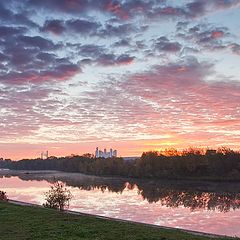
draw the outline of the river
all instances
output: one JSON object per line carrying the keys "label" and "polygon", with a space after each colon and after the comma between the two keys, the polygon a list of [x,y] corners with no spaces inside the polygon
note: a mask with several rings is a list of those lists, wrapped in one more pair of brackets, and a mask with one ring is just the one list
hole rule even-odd
{"label": "river", "polygon": [[217,234],[240,237],[240,182],[230,183],[226,182],[186,181],[160,180],[156,181],[152,180],[141,180],[121,178],[114,178],[91,176],[75,173],[69,173],[53,171],[20,171],[0,170],[0,190],[5,190],[10,199],[39,204],[43,204],[45,201],[44,193],[49,190],[51,184],[55,181],[61,181],[65,183],[73,195],[70,205],[70,209],[76,211],[93,214],[116,218],[158,225],[185,229]]}

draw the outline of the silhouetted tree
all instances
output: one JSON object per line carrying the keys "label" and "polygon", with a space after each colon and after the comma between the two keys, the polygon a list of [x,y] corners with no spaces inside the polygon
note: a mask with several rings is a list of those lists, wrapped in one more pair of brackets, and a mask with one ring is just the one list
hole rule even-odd
{"label": "silhouetted tree", "polygon": [[45,197],[46,203],[42,206],[49,208],[57,209],[62,211],[63,210],[69,207],[69,203],[72,197],[72,196],[71,192],[67,189],[63,183],[59,182],[55,182],[54,184],[49,191],[45,193],[46,199]]}
{"label": "silhouetted tree", "polygon": [[56,170],[70,172],[79,172],[87,174],[105,176],[121,176],[141,178],[167,178],[176,179],[187,178],[196,179],[200,178],[211,179],[240,180],[240,153],[225,147],[222,147],[217,150],[205,151],[203,149],[195,148],[189,148],[182,151],[181,152],[174,149],[167,149],[161,152],[154,151],[144,152],[140,158],[134,160],[126,161],[122,158],[95,158],[89,154],[81,156],[75,155],[57,158],[55,157],[49,158],[45,160],[39,159],[25,159],[18,161],[0,160],[0,168],[6,168],[20,170]]}
{"label": "silhouetted tree", "polygon": [[0,191],[0,201],[8,201],[8,198],[6,192],[2,191]]}

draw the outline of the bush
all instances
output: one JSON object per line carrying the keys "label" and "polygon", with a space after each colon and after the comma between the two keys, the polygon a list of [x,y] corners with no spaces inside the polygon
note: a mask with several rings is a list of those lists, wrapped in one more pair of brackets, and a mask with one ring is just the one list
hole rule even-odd
{"label": "bush", "polygon": [[66,188],[64,184],[60,182],[56,182],[51,188],[48,192],[45,193],[46,199],[45,197],[46,203],[42,206],[49,208],[57,209],[62,211],[63,210],[69,207],[70,199],[71,201],[72,196],[71,192]]}
{"label": "bush", "polygon": [[0,201],[8,201],[7,194],[6,196],[6,192],[2,191],[0,191]]}

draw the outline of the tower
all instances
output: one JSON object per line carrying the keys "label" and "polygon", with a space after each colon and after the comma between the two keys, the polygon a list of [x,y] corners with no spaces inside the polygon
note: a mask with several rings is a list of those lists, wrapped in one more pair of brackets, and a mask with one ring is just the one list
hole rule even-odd
{"label": "tower", "polygon": [[107,151],[105,147],[104,152],[104,156],[102,157],[107,158]]}
{"label": "tower", "polygon": [[113,153],[113,157],[117,157],[117,150],[114,150]]}
{"label": "tower", "polygon": [[98,158],[99,158],[99,150],[97,146],[95,153],[95,157]]}
{"label": "tower", "polygon": [[49,152],[48,151],[44,152],[45,151],[41,152],[41,159],[48,159],[49,155]]}
{"label": "tower", "polygon": [[113,155],[113,151],[111,147],[110,152],[110,159]]}

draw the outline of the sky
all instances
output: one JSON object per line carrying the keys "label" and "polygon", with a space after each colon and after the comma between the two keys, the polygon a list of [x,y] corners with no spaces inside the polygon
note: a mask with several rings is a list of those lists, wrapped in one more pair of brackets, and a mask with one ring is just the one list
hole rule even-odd
{"label": "sky", "polygon": [[50,155],[63,156],[72,154],[93,153],[96,147],[117,149],[120,156],[138,156],[144,151],[168,148],[206,147],[213,148],[224,146],[237,149],[240,147],[240,0],[113,0],[0,0],[0,157],[16,159],[38,157],[42,151],[48,150]]}

